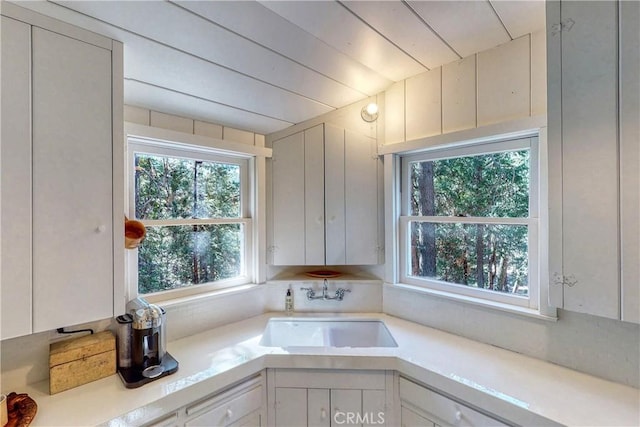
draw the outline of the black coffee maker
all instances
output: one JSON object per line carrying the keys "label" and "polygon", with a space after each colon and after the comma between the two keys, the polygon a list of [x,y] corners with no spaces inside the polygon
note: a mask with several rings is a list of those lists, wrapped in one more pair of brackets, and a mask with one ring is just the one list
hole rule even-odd
{"label": "black coffee maker", "polygon": [[178,363],[166,350],[166,336],[165,311],[157,305],[150,304],[142,298],[137,298],[130,301],[127,305],[127,313],[116,318],[118,325],[118,372],[126,387],[135,388],[154,380],[176,372],[178,368]]}

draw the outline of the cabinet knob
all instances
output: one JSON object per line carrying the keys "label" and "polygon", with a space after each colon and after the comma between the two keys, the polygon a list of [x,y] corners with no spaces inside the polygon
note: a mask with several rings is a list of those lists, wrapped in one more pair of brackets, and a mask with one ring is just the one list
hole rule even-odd
{"label": "cabinet knob", "polygon": [[233,412],[229,407],[226,411],[226,417],[230,419],[233,417]]}
{"label": "cabinet knob", "polygon": [[98,225],[95,230],[96,233],[102,233],[106,231],[106,226],[102,224],[100,225]]}
{"label": "cabinet knob", "polygon": [[319,216],[318,216],[316,221],[318,224],[322,224],[323,220],[323,216],[321,215]]}
{"label": "cabinet knob", "polygon": [[325,420],[327,415],[326,411],[323,407],[321,410],[321,415],[320,413],[321,420]]}
{"label": "cabinet knob", "polygon": [[455,418],[457,424],[458,423],[462,420],[462,412],[459,410],[457,410],[455,414]]}

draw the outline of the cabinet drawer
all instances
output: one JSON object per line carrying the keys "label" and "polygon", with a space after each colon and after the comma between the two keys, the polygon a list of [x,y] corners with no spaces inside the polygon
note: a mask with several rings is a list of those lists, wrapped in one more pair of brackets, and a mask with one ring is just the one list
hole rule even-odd
{"label": "cabinet drawer", "polygon": [[184,426],[225,426],[234,423],[243,417],[255,411],[260,411],[262,407],[262,376],[258,376],[241,384],[202,400],[186,408],[187,421]]}
{"label": "cabinet drawer", "polygon": [[403,378],[400,378],[400,383],[399,388],[401,401],[410,403],[426,413],[434,416],[448,425],[463,426],[506,426],[503,423],[474,410],[457,402]]}
{"label": "cabinet drawer", "polygon": [[435,423],[423,416],[403,406],[401,408],[401,427],[435,427]]}
{"label": "cabinet drawer", "polygon": [[172,427],[178,425],[178,413],[172,413],[159,419],[155,420],[149,424],[146,424],[145,427]]}
{"label": "cabinet drawer", "polygon": [[196,413],[203,409],[211,402],[210,408],[200,415],[186,422],[184,426],[223,426],[228,425],[251,413],[260,409],[262,405],[262,387],[258,386],[240,394],[234,396],[228,400],[215,398],[187,408],[187,415]]}

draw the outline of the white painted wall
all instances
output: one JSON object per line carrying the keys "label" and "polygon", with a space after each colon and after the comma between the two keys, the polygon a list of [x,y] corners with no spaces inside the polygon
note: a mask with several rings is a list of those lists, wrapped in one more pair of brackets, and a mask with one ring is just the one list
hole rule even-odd
{"label": "white painted wall", "polygon": [[216,124],[168,114],[134,106],[125,105],[124,110],[124,121],[139,124],[191,134],[209,137],[243,143],[249,145],[264,146],[265,137],[264,135]]}
{"label": "white painted wall", "polygon": [[499,123],[546,113],[546,66],[545,31],[525,35],[502,45],[470,56],[398,82],[386,90],[383,111],[384,131],[379,133],[379,144],[394,144]]}
{"label": "white painted wall", "polygon": [[557,322],[533,319],[428,295],[392,285],[385,285],[383,291],[383,312],[398,317],[475,340],[493,345],[613,381],[640,388],[640,326],[599,317],[559,310]]}

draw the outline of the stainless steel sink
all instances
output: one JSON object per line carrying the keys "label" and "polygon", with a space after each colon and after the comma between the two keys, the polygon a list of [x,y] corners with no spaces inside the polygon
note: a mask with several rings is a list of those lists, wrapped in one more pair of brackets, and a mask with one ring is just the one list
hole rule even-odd
{"label": "stainless steel sink", "polygon": [[311,318],[292,319],[288,318],[274,318],[269,320],[259,344],[268,347],[398,347],[396,342],[382,321],[375,319],[333,319]]}

